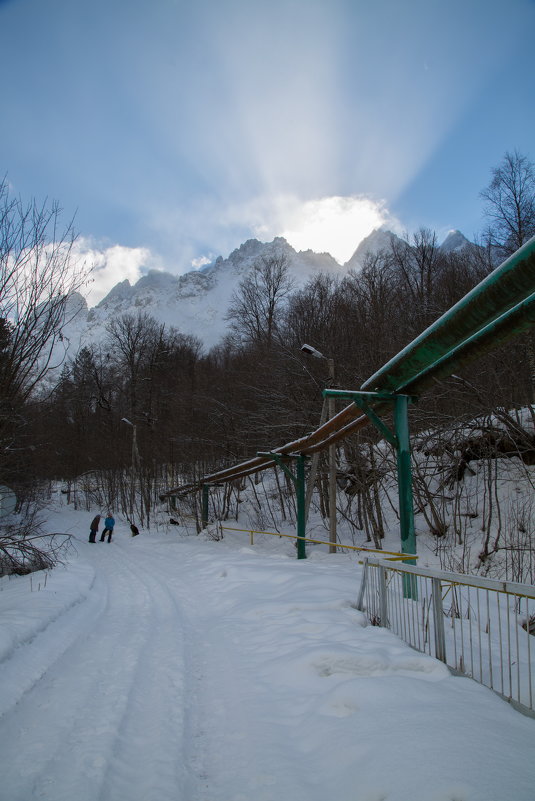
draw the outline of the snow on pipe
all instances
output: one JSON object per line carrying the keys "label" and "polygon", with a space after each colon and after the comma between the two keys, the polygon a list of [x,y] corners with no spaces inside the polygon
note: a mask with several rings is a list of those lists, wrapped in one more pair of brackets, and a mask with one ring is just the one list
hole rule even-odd
{"label": "snow on pipe", "polygon": [[[362,391],[382,389],[412,394],[422,393],[435,379],[448,375],[483,352],[492,348],[532,326],[535,321],[534,301],[535,241],[535,236],[510,257],[362,385]],[[309,455],[322,450],[369,424],[368,418],[352,403],[312,433],[273,450],[280,455],[300,453]],[[258,456],[240,464],[203,477],[200,483],[235,480],[274,466],[275,462],[267,457]],[[391,407],[387,402],[380,402],[371,406],[380,415]],[[173,494],[184,487],[166,494]]]}
{"label": "snow on pipe", "polygon": [[535,237],[533,237],[477,285],[453,306],[373,375],[361,386],[361,390],[380,390],[401,391],[401,387],[500,316],[527,298],[535,290]]}
{"label": "snow on pipe", "polygon": [[[466,365],[486,352],[503,344],[510,339],[530,329],[535,323],[535,291],[530,296],[485,326],[428,367],[399,387],[398,392],[403,394],[416,395],[422,394],[437,380],[449,376],[456,370]],[[364,416],[349,423],[341,429],[333,433],[318,445],[308,449],[307,454],[322,450],[368,424],[368,419]],[[379,402],[370,405],[378,415],[391,409],[389,404]]]}

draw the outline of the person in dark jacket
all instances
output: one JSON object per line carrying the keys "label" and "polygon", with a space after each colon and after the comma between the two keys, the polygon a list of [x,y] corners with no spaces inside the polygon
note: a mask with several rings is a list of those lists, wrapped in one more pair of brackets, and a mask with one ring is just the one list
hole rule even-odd
{"label": "person in dark jacket", "polygon": [[109,513],[105,520],[105,527],[102,533],[100,541],[103,542],[105,538],[106,534],[108,534],[108,543],[110,543],[112,537],[115,521],[111,513]]}
{"label": "person in dark jacket", "polygon": [[90,525],[90,529],[89,542],[95,543],[96,539],[96,535],[99,527],[101,516],[99,513],[94,518]]}
{"label": "person in dark jacket", "polygon": [[139,529],[132,523],[131,522],[130,526],[132,534],[132,537],[139,535]]}

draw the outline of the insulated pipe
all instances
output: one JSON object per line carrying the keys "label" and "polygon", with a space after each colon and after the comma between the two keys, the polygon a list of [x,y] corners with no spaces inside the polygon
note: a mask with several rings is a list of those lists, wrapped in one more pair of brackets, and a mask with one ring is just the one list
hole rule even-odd
{"label": "insulated pipe", "polygon": [[[280,455],[294,453],[312,453],[311,446],[323,442],[326,438],[357,417],[359,413],[355,406],[351,404],[313,432],[303,437],[271,451]],[[203,477],[201,483],[216,481],[224,481],[258,472],[259,469],[265,469],[274,465],[274,462],[267,457],[256,457],[233,467]]]}
{"label": "insulated pipe", "polygon": [[[437,380],[449,376],[456,370],[471,362],[482,354],[499,346],[514,337],[530,329],[535,323],[535,292],[527,298],[483,328],[419,374],[400,387],[399,393],[419,396]],[[330,435],[324,440],[304,452],[308,454],[321,450],[368,425],[368,418],[363,415]],[[391,409],[390,405],[380,401],[371,407],[378,415]]]}
{"label": "insulated pipe", "polygon": [[[451,375],[453,371],[465,366],[482,354],[505,343],[510,339],[529,330],[535,323],[535,291],[534,293],[462,343],[429,367],[401,386],[398,392],[409,395],[420,395],[436,381]],[[362,415],[338,430],[331,433],[327,438],[303,451],[308,455],[324,449],[366,426],[369,421],[366,415]],[[371,406],[377,415],[392,409],[389,404],[379,401]]]}
{"label": "insulated pipe", "polygon": [[382,367],[361,386],[362,390],[381,390],[399,391],[413,378],[502,314],[522,301],[535,290],[535,236],[519,249],[394,357]]}

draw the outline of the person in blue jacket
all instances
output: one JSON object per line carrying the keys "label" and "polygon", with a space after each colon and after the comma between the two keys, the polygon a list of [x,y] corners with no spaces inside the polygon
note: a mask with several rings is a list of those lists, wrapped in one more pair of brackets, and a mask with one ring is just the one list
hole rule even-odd
{"label": "person in blue jacket", "polygon": [[110,543],[112,537],[115,521],[110,512],[105,519],[105,526],[101,536],[100,541],[103,542],[105,538],[106,534],[108,534],[108,543]]}

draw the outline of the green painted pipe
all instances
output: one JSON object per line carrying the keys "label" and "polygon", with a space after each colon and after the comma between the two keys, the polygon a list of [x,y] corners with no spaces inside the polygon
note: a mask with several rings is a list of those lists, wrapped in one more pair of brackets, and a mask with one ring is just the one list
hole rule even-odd
{"label": "green painted pipe", "polygon": [[518,304],[535,291],[535,237],[533,237],[444,314],[365,382],[360,389],[399,391],[412,379],[505,312]]}
{"label": "green painted pipe", "polygon": [[409,391],[419,395],[426,390],[435,380],[449,376],[458,369],[465,366],[488,351],[493,350],[513,338],[530,330],[535,324],[535,290],[530,296],[489,323],[418,374],[411,377],[403,386],[403,391]]}

